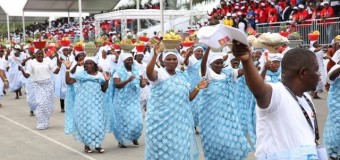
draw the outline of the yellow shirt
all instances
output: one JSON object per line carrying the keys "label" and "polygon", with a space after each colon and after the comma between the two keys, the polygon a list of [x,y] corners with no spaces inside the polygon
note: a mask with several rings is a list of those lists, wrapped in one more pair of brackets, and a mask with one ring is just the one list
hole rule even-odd
{"label": "yellow shirt", "polygon": [[223,21],[224,25],[231,26],[235,25],[233,24],[233,20],[231,19],[227,20],[229,19],[226,19]]}

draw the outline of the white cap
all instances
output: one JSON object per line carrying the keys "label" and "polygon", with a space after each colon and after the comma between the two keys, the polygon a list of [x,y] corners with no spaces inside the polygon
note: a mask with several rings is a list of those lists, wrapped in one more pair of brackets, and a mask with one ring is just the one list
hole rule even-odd
{"label": "white cap", "polygon": [[242,12],[237,12],[237,15],[241,16],[242,14]]}
{"label": "white cap", "polygon": [[231,13],[227,13],[226,16],[231,16]]}
{"label": "white cap", "polygon": [[304,5],[301,4],[297,6],[300,7],[298,8],[304,9]]}
{"label": "white cap", "polygon": [[211,48],[216,50],[220,49],[221,50],[225,45],[226,47],[227,43],[234,39],[246,45],[248,45],[249,44],[247,38],[247,37],[244,33],[244,32],[236,28],[219,24],[220,25],[212,26],[207,26],[203,27],[198,30],[197,35],[199,42],[211,47]]}
{"label": "white cap", "polygon": [[282,57],[283,58],[281,54],[269,54],[268,57],[270,61],[282,61]]}
{"label": "white cap", "polygon": [[265,3],[261,3],[261,6],[265,6]]}
{"label": "white cap", "polygon": [[257,0],[253,1],[256,3],[259,3],[259,1]]}
{"label": "white cap", "polygon": [[234,13],[233,12],[232,17],[236,17],[237,15],[238,14]]}
{"label": "white cap", "polygon": [[294,6],[293,9],[298,9],[298,7]]}
{"label": "white cap", "polygon": [[275,5],[275,3],[273,2],[269,3],[272,5]]}
{"label": "white cap", "polygon": [[235,9],[239,9],[239,7],[237,6],[235,6]]}
{"label": "white cap", "polygon": [[245,9],[244,5],[243,7],[242,5],[241,9]]}

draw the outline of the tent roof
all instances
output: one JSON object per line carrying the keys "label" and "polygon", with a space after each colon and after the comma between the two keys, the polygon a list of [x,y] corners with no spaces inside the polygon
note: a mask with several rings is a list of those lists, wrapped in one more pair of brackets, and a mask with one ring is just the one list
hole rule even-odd
{"label": "tent roof", "polygon": [[[25,17],[25,22],[43,22],[49,18],[47,17]],[[7,23],[7,14],[0,6],[0,23]],[[11,23],[16,22],[22,22],[22,17],[20,16],[10,16],[9,18],[9,22]]]}
{"label": "tent roof", "polygon": [[[45,11],[58,12],[77,12],[78,10],[78,0],[27,0],[27,2],[24,7],[23,9],[25,12],[28,11],[34,11],[41,12]],[[99,13],[97,12],[104,11],[111,11],[116,6],[119,1],[120,0],[82,0],[82,12]]]}

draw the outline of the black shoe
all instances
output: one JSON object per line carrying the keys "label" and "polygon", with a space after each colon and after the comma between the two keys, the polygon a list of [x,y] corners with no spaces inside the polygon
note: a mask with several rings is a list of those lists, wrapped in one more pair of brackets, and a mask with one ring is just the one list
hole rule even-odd
{"label": "black shoe", "polygon": [[32,111],[30,111],[30,116],[34,116],[34,112]]}
{"label": "black shoe", "polygon": [[120,143],[118,143],[118,147],[121,148],[128,148],[126,146]]}
{"label": "black shoe", "polygon": [[134,145],[139,145],[139,142],[136,140],[134,140],[132,141]]}
{"label": "black shoe", "polygon": [[66,111],[63,109],[61,109],[61,113],[64,113]]}

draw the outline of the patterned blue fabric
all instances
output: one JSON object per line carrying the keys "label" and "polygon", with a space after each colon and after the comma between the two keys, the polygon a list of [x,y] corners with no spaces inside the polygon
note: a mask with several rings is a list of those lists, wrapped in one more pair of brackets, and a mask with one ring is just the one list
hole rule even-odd
{"label": "patterned blue fabric", "polygon": [[[238,114],[238,110],[236,107],[236,103],[235,96],[234,92],[236,85],[229,76],[225,79],[221,80],[214,80],[210,81],[208,88],[204,89],[202,93],[202,108],[199,114],[199,126],[201,131],[200,134],[203,147],[204,155],[206,160],[229,159],[238,160],[238,159],[242,160],[246,158],[250,149],[250,147],[244,134],[242,130],[242,126]],[[222,72],[227,75],[230,75],[232,69],[223,69]]]}
{"label": "patterned blue fabric", "polygon": [[273,72],[269,70],[267,70],[266,75],[267,78],[268,76],[267,82],[273,83],[277,83],[281,81],[280,73],[281,73],[280,71],[274,72]]}
{"label": "patterned blue fabric", "polygon": [[[190,67],[186,70],[190,84],[190,87],[191,91],[195,89],[195,86],[200,82],[201,78],[199,73],[201,64],[201,59],[194,64],[194,65]],[[199,118],[198,112],[199,112],[201,106],[199,105],[201,97],[200,94],[201,96],[200,91],[199,93],[194,100],[190,102],[190,105],[194,120],[194,124],[196,128],[198,126]]]}
{"label": "patterned blue fabric", "polygon": [[146,114],[146,143],[145,160],[198,160],[198,150],[194,130],[194,124],[189,104],[189,91],[190,85],[184,73],[180,71],[176,71],[176,74],[165,80],[153,85],[151,89],[151,96],[149,100],[147,113]]}
{"label": "patterned blue fabric", "polygon": [[[128,83],[122,88],[116,88],[115,90],[113,103],[114,103],[115,120],[114,129],[114,135],[118,142],[124,145],[130,143],[134,140],[138,140],[142,133],[143,124],[142,123],[142,114],[139,100],[140,88],[140,83],[139,72],[137,68],[133,66],[132,69],[132,73],[137,77],[133,81]],[[121,81],[125,81],[130,77],[124,65],[116,70],[116,72],[120,78]]]}
{"label": "patterned blue fabric", "polygon": [[[101,86],[104,82],[104,79],[103,79],[89,75],[86,71],[82,71],[75,74],[74,78],[77,82],[73,85],[78,85],[74,89],[74,102],[73,106],[69,102],[73,99],[68,99],[67,102],[69,105],[66,113],[73,112],[72,116],[73,122],[73,126],[65,128],[65,131],[72,133],[75,138],[82,143],[91,147],[100,147],[103,140],[105,136],[105,133],[109,131],[109,125],[108,116],[104,107],[103,102],[104,94],[101,90]],[[69,92],[72,88],[69,85]],[[67,96],[73,96],[71,94]]]}
{"label": "patterned blue fabric", "polygon": [[327,104],[328,102],[328,114],[323,134],[323,140],[326,146],[328,154],[332,157],[340,157],[340,93],[340,78],[337,78],[333,84],[331,84],[330,89],[328,93]]}
{"label": "patterned blue fabric", "polygon": [[255,150],[256,138],[256,111],[255,113],[256,102],[255,98],[252,93],[249,89],[246,83],[245,78],[246,77],[242,76],[238,79],[237,86],[237,87],[234,93],[236,93],[235,97],[236,101],[236,106],[238,110],[238,114],[242,129],[243,132],[245,136],[250,138],[252,149]]}
{"label": "patterned blue fabric", "polygon": [[75,94],[75,84],[70,84],[68,85],[67,86],[67,91],[65,103],[65,109],[66,113],[65,116],[65,128],[64,130],[65,134],[72,134],[74,131],[74,119],[73,121],[74,116],[73,115],[74,113],[73,108],[74,110]]}

